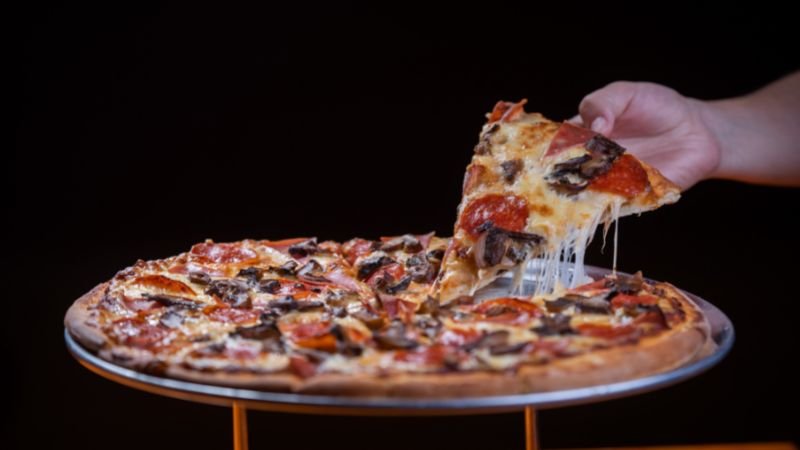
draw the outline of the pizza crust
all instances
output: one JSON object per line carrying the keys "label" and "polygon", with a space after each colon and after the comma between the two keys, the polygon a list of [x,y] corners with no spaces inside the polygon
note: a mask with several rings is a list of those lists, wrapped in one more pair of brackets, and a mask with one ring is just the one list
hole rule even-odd
{"label": "pizza crust", "polygon": [[105,294],[109,286],[109,281],[98,285],[75,301],[67,312],[64,322],[65,326],[72,336],[82,345],[92,352],[97,352],[109,344],[108,340],[100,328],[97,319],[98,313],[96,307]]}
{"label": "pizza crust", "polygon": [[[189,369],[176,365],[166,367],[163,374],[169,377],[200,383],[276,392],[359,397],[444,398],[520,394],[586,387],[629,380],[670,370],[698,359],[713,348],[709,324],[699,308],[676,288],[666,283],[656,285],[679,301],[688,316],[678,327],[656,336],[642,339],[636,343],[595,351],[572,357],[557,359],[545,364],[520,366],[516,371],[492,372],[434,373],[378,375],[360,374],[320,374],[304,379],[289,373],[206,372]],[[89,350],[114,363],[136,369],[142,369],[141,361],[114,361],[108,349],[110,344],[95,324],[97,312],[94,308],[105,293],[109,283],[103,283],[78,299],[68,311],[65,323],[71,335]]]}

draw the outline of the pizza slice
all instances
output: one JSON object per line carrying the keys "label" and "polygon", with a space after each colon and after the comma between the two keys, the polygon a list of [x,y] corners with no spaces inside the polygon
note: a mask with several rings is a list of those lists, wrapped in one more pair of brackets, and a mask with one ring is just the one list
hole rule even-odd
{"label": "pizza slice", "polygon": [[[526,99],[518,103],[498,102],[483,128],[471,162],[467,168],[453,238],[446,251],[440,273],[432,289],[432,295],[444,304],[464,295],[473,295],[476,290],[487,285],[505,271],[516,270],[517,278],[528,261],[537,258],[540,292],[548,292],[561,285],[573,286],[586,280],[583,270],[584,251],[601,223],[607,228],[621,216],[647,211],[678,200],[681,190],[656,170],[626,152],[620,145],[593,131],[568,123],[554,122],[537,113],[526,113],[523,108]],[[566,269],[564,263],[575,263],[571,270]]]}

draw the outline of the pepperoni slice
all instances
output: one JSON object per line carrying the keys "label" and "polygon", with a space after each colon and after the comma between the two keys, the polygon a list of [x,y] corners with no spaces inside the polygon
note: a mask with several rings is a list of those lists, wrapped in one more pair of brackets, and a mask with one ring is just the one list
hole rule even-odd
{"label": "pepperoni slice", "polygon": [[210,319],[215,321],[240,325],[242,324],[255,323],[258,319],[260,315],[260,311],[256,310],[235,308],[224,306],[214,306],[212,311],[207,314]]}
{"label": "pepperoni slice", "polygon": [[453,353],[452,349],[440,344],[435,344],[428,347],[420,347],[414,350],[400,350],[395,353],[394,358],[397,361],[405,362],[415,364],[439,366],[443,364],[447,355]]}
{"label": "pepperoni slice", "polygon": [[171,334],[169,330],[161,326],[151,325],[142,319],[138,318],[130,318],[128,319],[123,319],[113,322],[111,332],[118,342],[128,346],[150,350],[155,350],[162,348],[168,344],[167,337]]}
{"label": "pepperoni slice", "polygon": [[201,261],[205,261],[215,263],[239,263],[256,260],[259,255],[253,250],[244,246],[240,243],[217,243],[205,242],[193,246],[190,252],[192,256]]}
{"label": "pepperoni slice", "polygon": [[618,158],[607,172],[596,177],[591,181],[588,187],[589,190],[612,193],[630,199],[647,190],[650,185],[647,173],[640,163],[632,156],[628,154],[624,154]]}
{"label": "pepperoni slice", "polygon": [[171,293],[185,295],[194,296],[195,292],[189,286],[182,282],[162,275],[147,275],[145,276],[137,277],[133,283],[141,286],[144,286]]}
{"label": "pepperoni slice", "polygon": [[309,238],[292,238],[276,241],[261,241],[261,243],[276,250],[280,252],[288,255],[288,250],[290,246],[309,240]]}
{"label": "pepperoni slice", "polygon": [[473,311],[484,316],[484,320],[493,322],[508,323],[522,323],[526,322],[532,318],[541,316],[542,313],[538,306],[532,303],[511,297],[488,300],[477,305],[473,309]]}
{"label": "pepperoni slice", "polygon": [[574,292],[576,293],[581,292],[596,291],[609,290],[610,288],[606,279],[599,279],[599,280],[582,285],[581,285],[569,290],[570,292]]}
{"label": "pepperoni slice", "polygon": [[617,294],[611,301],[612,307],[619,307],[639,305],[656,305],[658,302],[658,298],[654,296],[649,294],[641,295],[637,295]]}
{"label": "pepperoni slice", "polygon": [[414,313],[416,309],[416,304],[391,295],[380,294],[380,300],[384,309],[391,319],[398,318],[398,317],[404,322],[409,323],[413,318]]}
{"label": "pepperoni slice", "polygon": [[545,156],[553,156],[558,154],[571,147],[584,144],[598,134],[590,130],[564,122],[559,128],[545,153]]}
{"label": "pepperoni slice", "polygon": [[489,116],[488,121],[490,124],[498,121],[509,122],[514,120],[524,113],[524,106],[527,102],[527,99],[523,99],[517,103],[501,101],[497,102]]}
{"label": "pepperoni slice", "polygon": [[295,374],[303,378],[307,378],[314,375],[317,369],[317,366],[304,357],[295,355],[292,355],[289,362],[290,370]]}
{"label": "pepperoni slice", "polygon": [[356,259],[371,252],[376,246],[376,242],[358,238],[356,238],[346,242],[342,246],[342,251],[346,259],[351,265],[355,264]]}
{"label": "pepperoni slice", "polygon": [[527,222],[529,211],[527,203],[524,198],[514,195],[489,194],[471,201],[464,209],[458,225],[475,239],[482,232],[478,229],[487,222],[491,221],[495,226],[512,231],[521,231]]}
{"label": "pepperoni slice", "polygon": [[454,328],[445,330],[437,339],[438,343],[448,346],[460,347],[475,342],[481,338],[482,334],[479,330],[470,328],[464,329]]}
{"label": "pepperoni slice", "polygon": [[185,264],[176,264],[170,267],[168,270],[169,273],[178,274],[187,274],[191,272],[197,272],[204,273],[210,276],[222,277],[226,273],[216,268],[198,264],[194,262],[189,262]]}
{"label": "pepperoni slice", "polygon": [[291,324],[280,326],[282,332],[290,336],[290,337],[295,344],[302,347],[315,349],[330,352],[336,351],[337,342],[335,336],[330,332],[331,328],[331,324],[326,321],[321,322],[316,322],[296,324]]}
{"label": "pepperoni slice", "polygon": [[367,284],[368,284],[374,288],[379,279],[385,277],[388,275],[396,282],[402,279],[406,272],[404,266],[398,263],[390,263],[380,268],[373,273],[367,280]]}

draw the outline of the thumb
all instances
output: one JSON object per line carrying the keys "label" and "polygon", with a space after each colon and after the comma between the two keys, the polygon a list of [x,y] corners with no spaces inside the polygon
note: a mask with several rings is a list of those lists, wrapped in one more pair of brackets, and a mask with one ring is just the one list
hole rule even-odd
{"label": "thumb", "polygon": [[605,135],[609,135],[613,129],[618,118],[624,113],[628,106],[632,101],[638,89],[637,83],[620,81],[612,83],[602,88],[591,93],[584,97],[579,106],[579,114],[583,123],[594,131]]}

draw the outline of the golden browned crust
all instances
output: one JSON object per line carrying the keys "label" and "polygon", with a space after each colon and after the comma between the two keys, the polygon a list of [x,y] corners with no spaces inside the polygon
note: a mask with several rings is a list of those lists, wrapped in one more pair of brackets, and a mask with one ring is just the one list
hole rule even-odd
{"label": "golden browned crust", "polygon": [[293,392],[299,390],[303,381],[300,377],[287,373],[261,373],[239,372],[208,372],[189,369],[179,366],[172,366],[167,368],[165,374],[171,377],[193,382],[241,388],[265,390],[275,392]]}
{"label": "golden browned crust", "polygon": [[98,285],[74,302],[67,312],[64,322],[65,326],[73,337],[85,347],[91,351],[96,352],[107,345],[108,341],[105,335],[101,330],[97,320],[98,312],[95,307],[102,299],[110,283],[106,282]]}
{"label": "golden browned crust", "polygon": [[650,195],[654,202],[659,206],[677,202],[680,197],[680,187],[665,177],[655,168],[640,160],[639,161],[646,172],[651,186],[651,191]]}

